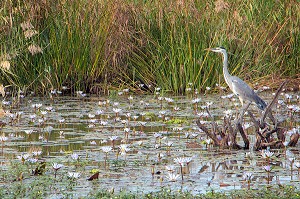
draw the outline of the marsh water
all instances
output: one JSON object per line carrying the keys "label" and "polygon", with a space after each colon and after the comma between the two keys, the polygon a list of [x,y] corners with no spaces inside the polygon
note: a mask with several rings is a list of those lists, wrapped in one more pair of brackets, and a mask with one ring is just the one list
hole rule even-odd
{"label": "marsh water", "polygon": [[[7,171],[12,162],[23,162],[16,157],[25,154],[30,154],[35,150],[41,150],[42,154],[37,156],[38,162],[46,162],[45,175],[53,176],[52,162],[60,163],[65,166],[57,171],[57,176],[63,179],[70,171],[81,173],[72,190],[67,190],[75,197],[85,196],[90,192],[97,189],[122,190],[137,192],[146,192],[158,191],[166,187],[175,190],[186,190],[196,194],[213,190],[218,191],[227,191],[246,188],[247,184],[243,178],[245,172],[252,173],[251,187],[256,188],[263,185],[272,184],[283,184],[300,185],[300,175],[295,163],[300,161],[299,150],[299,143],[297,147],[278,150],[270,150],[275,153],[270,162],[272,168],[268,183],[267,174],[263,167],[267,164],[260,151],[253,151],[252,147],[255,141],[254,128],[246,114],[245,122],[250,124],[245,126],[251,145],[250,150],[243,150],[221,149],[209,144],[205,141],[207,137],[204,132],[200,131],[195,122],[198,118],[208,125],[210,118],[207,117],[204,106],[209,106],[210,111],[217,123],[221,124],[225,110],[232,110],[232,115],[236,114],[241,106],[236,98],[229,98],[214,94],[193,96],[175,96],[135,95],[123,94],[109,97],[82,97],[56,96],[52,99],[33,97],[26,97],[21,99],[20,104],[14,105],[8,99],[3,105],[4,110],[10,110],[10,114],[7,114],[0,119],[7,124],[2,127],[2,137],[8,137],[2,144],[2,149],[0,161],[2,171]],[[298,93],[289,93],[293,97],[287,100],[283,94],[279,98],[286,104],[278,105],[274,115],[278,118],[286,120],[285,125],[289,131],[294,128],[299,130],[300,120],[299,112],[292,113],[292,117],[287,105],[291,104],[299,106]],[[180,165],[173,160],[179,157],[191,157],[191,162],[183,167],[183,181],[180,172]],[[99,178],[92,181],[87,181],[94,170],[99,171]],[[272,99],[272,93],[264,92],[261,96],[268,101]],[[22,183],[29,183],[38,176],[28,175]],[[249,107],[258,117],[260,113],[254,104]],[[106,153],[102,150],[102,146],[113,146],[112,150]],[[59,199],[60,193],[50,191],[49,195]],[[118,150],[121,144],[127,144],[127,149],[123,151]],[[75,153],[79,155],[79,159],[75,160],[70,156]],[[172,179],[168,176],[170,172],[178,176]],[[9,180],[2,181],[0,186],[7,184]],[[165,166],[175,167],[171,172]],[[243,146],[243,141],[239,137],[239,144]],[[195,103],[195,98],[202,99]]]}

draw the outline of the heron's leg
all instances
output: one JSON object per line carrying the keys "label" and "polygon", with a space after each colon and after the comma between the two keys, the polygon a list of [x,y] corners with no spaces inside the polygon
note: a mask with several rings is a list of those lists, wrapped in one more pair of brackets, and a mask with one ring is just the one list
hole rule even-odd
{"label": "heron's leg", "polygon": [[238,97],[241,103],[241,104],[243,108],[244,103],[243,105],[243,100],[240,96]]}

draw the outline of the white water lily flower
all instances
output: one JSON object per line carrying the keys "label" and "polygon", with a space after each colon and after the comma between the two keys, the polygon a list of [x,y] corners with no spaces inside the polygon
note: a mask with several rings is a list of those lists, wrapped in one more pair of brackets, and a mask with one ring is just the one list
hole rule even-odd
{"label": "white water lily flower", "polygon": [[69,178],[78,179],[79,178],[81,174],[77,172],[68,172],[68,176]]}
{"label": "white water lily flower", "polygon": [[73,153],[71,156],[72,159],[75,160],[79,160],[79,155],[77,153]]}
{"label": "white water lily flower", "polygon": [[93,140],[89,142],[91,143],[89,144],[93,145],[97,145],[97,142],[94,140]]}
{"label": "white water lily flower", "polygon": [[195,104],[199,103],[201,100],[200,98],[196,98],[192,100],[192,103]]}
{"label": "white water lily flower", "polygon": [[141,126],[145,126],[147,123],[148,122],[144,122],[140,121],[138,122]]}
{"label": "white water lily flower", "polygon": [[101,110],[97,110],[96,113],[96,115],[101,115],[105,112],[104,111],[100,109]]}
{"label": "white water lily flower", "polygon": [[118,113],[120,113],[122,110],[123,109],[117,108],[113,108],[113,112]]}
{"label": "white water lily flower", "polygon": [[121,144],[119,147],[121,156],[122,155],[126,155],[127,152],[130,151],[129,145],[125,144]]}
{"label": "white water lily flower", "polygon": [[253,177],[252,173],[246,172],[243,174],[243,179],[249,182],[253,179]]}
{"label": "white water lily flower", "polygon": [[167,177],[170,182],[176,182],[177,180],[180,176],[180,175],[173,173],[168,173],[168,176]]}
{"label": "white water lily flower", "polygon": [[31,129],[29,130],[24,130],[24,132],[28,135],[32,134],[33,132],[33,130]]}
{"label": "white water lily flower", "polygon": [[65,165],[57,163],[53,163],[52,166],[54,170],[57,170],[63,167]]}
{"label": "white water lily flower", "polygon": [[131,95],[128,97],[128,101],[129,99],[130,101],[134,99],[133,98]]}
{"label": "white water lily flower", "polygon": [[166,146],[170,147],[174,144],[173,143],[172,141],[168,141],[164,144],[166,144]]}
{"label": "white water lily flower", "polygon": [[266,158],[271,158],[274,154],[275,153],[271,152],[268,150],[264,151],[264,149],[261,154],[263,158],[268,159]]}
{"label": "white water lily flower", "polygon": [[124,128],[124,132],[128,132],[126,133],[130,132],[130,128]]}
{"label": "white water lily flower", "polygon": [[160,133],[155,132],[153,135],[156,139],[157,138],[162,137],[162,134]]}
{"label": "white water lily flower", "polygon": [[93,114],[89,113],[88,116],[90,118],[94,118],[96,116]]}
{"label": "white water lily flower", "polygon": [[36,150],[38,151],[32,151],[32,153],[34,156],[38,156],[42,154],[42,151],[40,150]]}
{"label": "white water lily flower", "polygon": [[7,141],[8,140],[8,136],[7,138],[4,134],[1,136],[0,137],[0,141],[3,142]]}
{"label": "white water lily flower", "polygon": [[205,140],[205,143],[208,145],[212,144],[212,140],[209,138]]}
{"label": "white water lily flower", "polygon": [[172,172],[176,171],[175,170],[175,166],[173,165],[166,165],[165,167],[167,171]]}
{"label": "white water lily flower", "polygon": [[186,157],[184,159],[186,160],[184,160],[188,165],[192,160],[192,158],[190,157]]}
{"label": "white water lily flower", "polygon": [[224,113],[226,117],[228,117],[232,115],[233,113],[233,111],[231,110],[225,110]]}
{"label": "white water lily flower", "polygon": [[174,101],[174,99],[166,97],[165,96],[165,100],[169,103],[175,102]]}
{"label": "white water lily flower", "polygon": [[104,146],[100,148],[102,149],[102,151],[106,153],[110,152],[111,150],[112,152],[112,147],[110,146]]}
{"label": "white water lily flower", "polygon": [[47,111],[54,111],[54,108],[50,106],[49,106],[45,108]]}
{"label": "white water lily flower", "polygon": [[28,162],[32,164],[36,163],[38,160],[37,158],[30,158],[26,160],[28,161]]}
{"label": "white water lily flower", "polygon": [[266,172],[270,172],[272,169],[273,168],[269,165],[267,165],[263,167]]}
{"label": "white water lily flower", "polygon": [[104,126],[108,124],[108,122],[106,121],[101,120],[100,123],[100,125]]}
{"label": "white water lily flower", "polygon": [[27,160],[30,156],[29,154],[25,153],[26,154],[22,154],[16,157],[18,158],[18,159],[22,161],[22,162]]}
{"label": "white water lily flower", "polygon": [[118,136],[112,136],[108,138],[112,141],[114,141],[118,139]]}
{"label": "white water lily flower", "polygon": [[186,161],[185,157],[176,157],[178,158],[174,158],[174,162],[180,164],[178,165],[183,166],[186,162]]}

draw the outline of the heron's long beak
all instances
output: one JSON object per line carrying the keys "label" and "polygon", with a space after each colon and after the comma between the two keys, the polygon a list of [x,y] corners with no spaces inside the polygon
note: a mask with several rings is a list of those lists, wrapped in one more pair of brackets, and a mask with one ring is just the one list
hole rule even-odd
{"label": "heron's long beak", "polygon": [[203,50],[210,51],[211,51],[211,48],[207,48]]}

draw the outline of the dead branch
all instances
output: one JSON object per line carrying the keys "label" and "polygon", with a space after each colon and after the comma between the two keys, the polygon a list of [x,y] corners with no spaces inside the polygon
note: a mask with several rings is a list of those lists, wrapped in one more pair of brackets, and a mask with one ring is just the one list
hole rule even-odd
{"label": "dead branch", "polygon": [[282,141],[280,140],[276,141],[273,141],[269,143],[261,143],[261,148],[268,148],[266,147],[278,148],[273,146],[281,145],[280,146],[282,145]]}
{"label": "dead branch", "polygon": [[284,133],[286,129],[284,128],[278,128],[277,133],[276,131],[277,137],[279,140],[282,140],[282,142],[285,142],[285,137]]}
{"label": "dead branch", "polygon": [[[217,124],[208,109],[206,108],[207,113],[211,119],[211,123],[212,127],[210,131],[203,123],[202,125],[199,119],[196,122],[199,128],[203,130],[207,135],[207,136],[213,140],[215,146],[218,146],[222,148],[226,148],[241,149],[241,148],[248,149],[250,148],[250,144],[247,133],[244,130],[242,125],[245,112],[246,112],[250,105],[250,103],[246,103],[242,108],[239,113],[238,117],[234,121],[234,126],[232,123],[231,117],[224,117],[224,121],[222,126]],[[279,149],[284,147],[283,142],[285,142],[285,128],[280,126],[284,123],[280,121],[272,115],[272,109],[277,102],[279,95],[284,87],[288,81],[286,81],[281,84],[273,98],[266,108],[262,113],[260,118],[256,119],[252,112],[248,110],[248,114],[251,120],[255,127],[256,137],[256,141],[254,144],[255,151],[256,150],[264,149],[268,147],[275,148]],[[300,134],[297,133],[292,135],[288,146],[294,146],[297,144],[300,137]],[[237,144],[237,135],[238,131],[240,133],[244,143],[244,148]],[[270,124],[265,121],[267,116],[269,117],[272,123]]]}
{"label": "dead branch", "polygon": [[[264,111],[260,121],[260,125],[264,125],[265,124],[264,122],[266,117],[271,111],[273,106],[276,104],[280,93],[286,84],[287,84],[288,80],[287,80],[283,82],[280,86],[276,92],[274,97],[270,104],[267,105],[265,112]],[[263,128],[262,126],[261,128]]]}
{"label": "dead branch", "polygon": [[241,123],[237,123],[237,127],[240,133],[245,144],[244,149],[249,149],[249,147],[250,143],[248,138],[245,132],[244,131],[242,126]]}
{"label": "dead branch", "polygon": [[248,111],[248,116],[249,114],[250,118],[254,125],[256,129],[256,132],[258,132],[260,127],[259,121],[256,120],[252,112],[250,111]]}
{"label": "dead branch", "polygon": [[292,147],[296,146],[297,143],[299,139],[300,135],[298,133],[294,133],[291,137],[290,141],[288,145],[288,146]]}
{"label": "dead branch", "polygon": [[214,144],[214,145],[219,146],[220,146],[220,142],[219,141],[214,134],[207,129],[203,124],[201,124],[200,120],[197,120],[196,123],[198,127],[206,133],[208,137],[209,137],[213,140]]}
{"label": "dead branch", "polygon": [[214,120],[214,119],[211,114],[208,108],[209,107],[206,107],[206,111],[208,115],[211,119],[212,128],[213,132],[217,132],[218,131],[218,127],[215,121]]}

